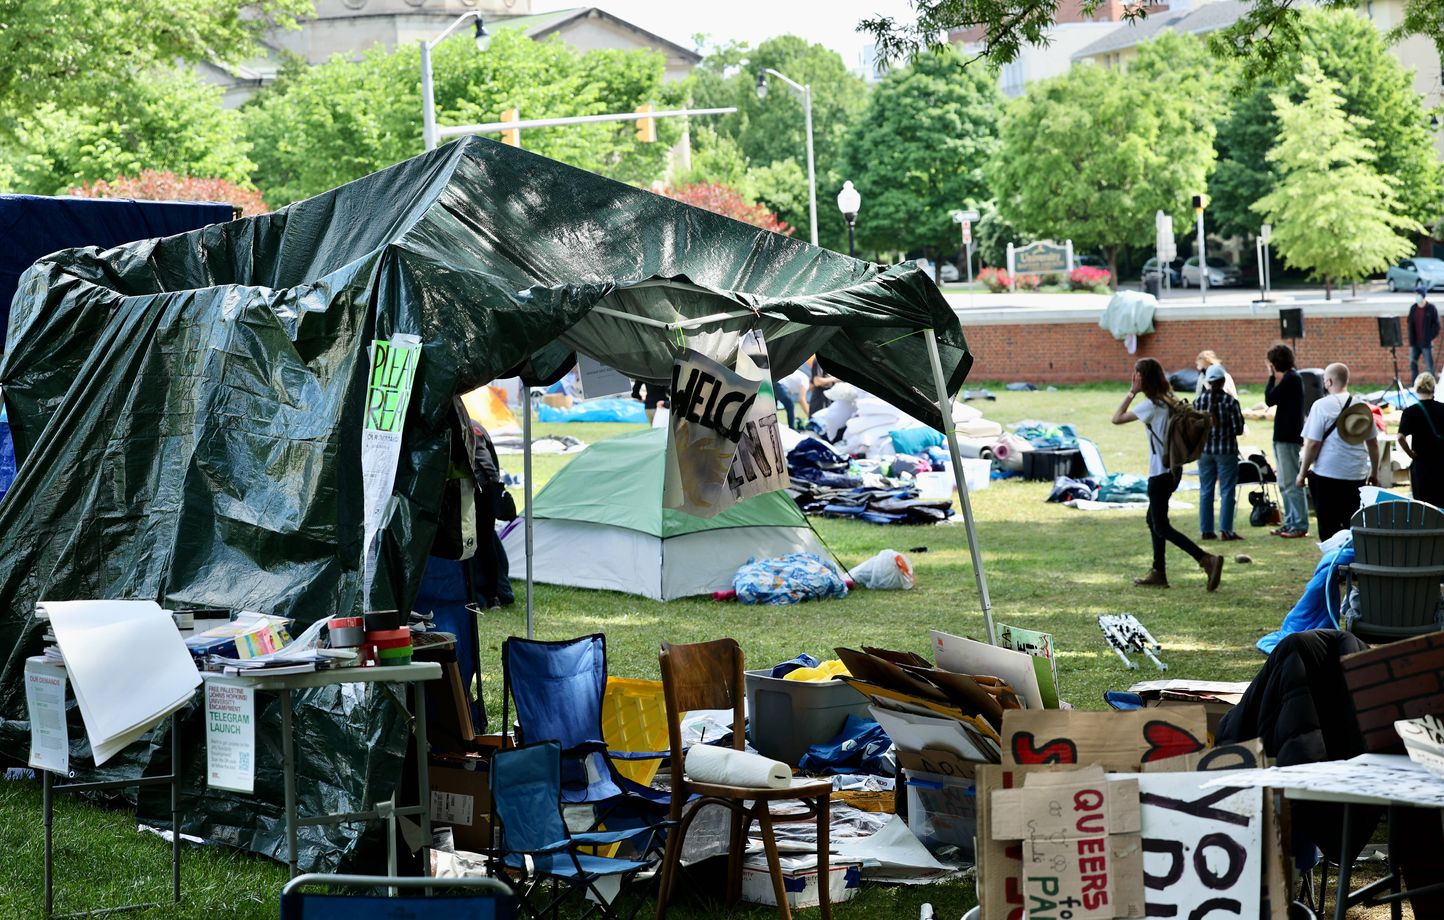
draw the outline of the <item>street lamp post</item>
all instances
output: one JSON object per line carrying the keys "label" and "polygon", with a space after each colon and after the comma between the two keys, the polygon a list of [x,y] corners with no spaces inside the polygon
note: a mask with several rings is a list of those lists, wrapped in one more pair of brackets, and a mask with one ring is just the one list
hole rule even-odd
{"label": "street lamp post", "polygon": [[812,105],[810,85],[800,84],[771,68],[765,68],[758,76],[756,90],[759,99],[766,99],[768,87],[767,76],[772,76],[782,81],[801,96],[804,108],[809,198],[810,240],[813,245],[818,244],[816,193],[812,117]]}
{"label": "street lamp post", "polygon": [[437,37],[421,44],[421,78],[423,102],[423,134],[426,151],[434,150],[438,144],[431,54],[432,50],[461,26],[471,20],[475,20],[475,39],[478,49],[484,52],[490,40],[490,34],[486,31],[481,14],[476,11],[468,11],[457,18]]}
{"label": "street lamp post", "polygon": [[837,204],[845,219],[848,229],[849,257],[856,257],[854,230],[857,216],[860,209],[861,197],[851,181],[846,181],[842,189],[837,196]]}

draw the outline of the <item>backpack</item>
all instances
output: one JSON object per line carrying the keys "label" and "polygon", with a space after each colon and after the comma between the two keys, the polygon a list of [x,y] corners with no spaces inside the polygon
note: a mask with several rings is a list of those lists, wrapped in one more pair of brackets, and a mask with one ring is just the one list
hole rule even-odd
{"label": "backpack", "polygon": [[1162,460],[1166,468],[1177,468],[1197,460],[1204,451],[1213,422],[1212,414],[1196,409],[1187,400],[1175,400],[1169,407],[1169,415],[1165,430],[1166,436]]}

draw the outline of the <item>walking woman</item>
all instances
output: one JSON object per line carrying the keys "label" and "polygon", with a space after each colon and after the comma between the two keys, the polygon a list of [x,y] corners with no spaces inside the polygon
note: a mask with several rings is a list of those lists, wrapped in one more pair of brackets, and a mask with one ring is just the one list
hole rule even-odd
{"label": "walking woman", "polygon": [[[1112,417],[1115,426],[1141,420],[1147,432],[1149,447],[1148,503],[1147,520],[1152,539],[1153,565],[1147,575],[1134,581],[1137,586],[1167,588],[1165,542],[1171,542],[1191,556],[1207,574],[1207,591],[1216,591],[1220,581],[1224,562],[1223,556],[1206,553],[1195,543],[1172,526],[1168,517],[1168,503],[1181,478],[1182,468],[1165,468],[1163,458],[1169,412],[1176,401],[1161,364],[1152,358],[1143,358],[1136,362],[1129,393]],[[1140,392],[1146,398],[1135,408],[1131,408]]]}

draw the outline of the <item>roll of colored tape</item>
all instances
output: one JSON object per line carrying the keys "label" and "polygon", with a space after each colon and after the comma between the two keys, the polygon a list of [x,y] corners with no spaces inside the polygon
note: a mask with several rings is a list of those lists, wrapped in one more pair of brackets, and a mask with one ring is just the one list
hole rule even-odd
{"label": "roll of colored tape", "polygon": [[387,648],[378,648],[377,655],[382,660],[398,658],[411,658],[413,651],[409,645],[405,647]]}
{"label": "roll of colored tape", "polygon": [[369,644],[378,649],[410,649],[414,646],[409,638],[398,638],[400,639],[382,640],[371,640]]}
{"label": "roll of colored tape", "polygon": [[334,619],[329,629],[330,644],[332,648],[354,648],[362,645],[364,638],[364,631],[358,626],[336,627]]}
{"label": "roll of colored tape", "polygon": [[365,632],[365,640],[368,642],[379,642],[400,639],[406,639],[409,643],[411,634],[409,629],[401,629],[373,630],[368,628]]}
{"label": "roll of colored tape", "polygon": [[379,666],[396,666],[409,665],[412,660],[410,654],[403,657],[391,658],[381,658],[377,661]]}
{"label": "roll of colored tape", "polygon": [[372,611],[364,614],[365,630],[369,632],[400,629],[403,625],[403,620],[399,612],[394,610],[386,611]]}

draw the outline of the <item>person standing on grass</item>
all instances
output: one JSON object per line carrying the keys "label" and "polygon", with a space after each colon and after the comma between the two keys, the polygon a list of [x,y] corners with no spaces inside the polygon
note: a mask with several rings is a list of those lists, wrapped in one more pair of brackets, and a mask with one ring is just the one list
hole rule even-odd
{"label": "person standing on grass", "polygon": [[1398,445],[1411,459],[1410,478],[1413,498],[1444,509],[1444,405],[1435,399],[1436,379],[1431,373],[1422,373],[1415,379],[1414,390],[1419,402],[1404,409],[1399,425]]}
{"label": "person standing on grass", "polygon": [[[1204,540],[1240,541],[1244,538],[1234,531],[1235,504],[1239,457],[1237,438],[1244,431],[1244,422],[1239,402],[1224,390],[1226,372],[1222,364],[1212,364],[1205,372],[1207,387],[1193,405],[1196,410],[1210,414],[1213,424],[1208,434],[1204,450],[1198,461],[1201,494],[1199,508],[1200,533]],[[1220,506],[1220,533],[1214,534],[1214,492],[1216,484]]]}
{"label": "person standing on grass", "polygon": [[1322,541],[1351,526],[1351,518],[1360,506],[1360,490],[1366,484],[1376,484],[1380,454],[1375,423],[1369,406],[1348,393],[1349,368],[1341,363],[1333,363],[1325,369],[1323,384],[1326,394],[1313,404],[1303,430],[1304,443],[1296,483],[1301,488],[1307,483],[1315,510],[1318,537]]}
{"label": "person standing on grass", "polygon": [[[1211,592],[1218,588],[1224,561],[1222,556],[1206,553],[1196,544],[1169,524],[1168,503],[1181,478],[1182,468],[1166,468],[1163,461],[1169,414],[1176,401],[1162,366],[1155,359],[1145,358],[1136,362],[1129,393],[1112,417],[1113,424],[1119,425],[1142,420],[1147,431],[1149,446],[1148,506],[1147,521],[1152,540],[1153,564],[1147,575],[1133,580],[1136,586],[1167,588],[1165,551],[1167,542],[1171,542],[1190,555],[1207,574],[1207,590]],[[1145,398],[1136,409],[1130,407],[1141,392]]]}
{"label": "person standing on grass", "polygon": [[[1195,399],[1203,395],[1206,389],[1206,376],[1208,368],[1220,364],[1220,360],[1215,352],[1211,350],[1204,350],[1197,355],[1195,364],[1198,374],[1195,392]],[[1235,383],[1232,377],[1225,370],[1224,389],[1231,397],[1237,398],[1237,392]]]}
{"label": "person standing on grass", "polygon": [[1308,509],[1304,491],[1296,482],[1299,473],[1304,421],[1302,380],[1297,370],[1294,352],[1288,345],[1278,344],[1267,351],[1268,380],[1265,392],[1265,403],[1274,409],[1273,442],[1278,481],[1283,507],[1283,520],[1281,526],[1271,531],[1273,535],[1288,538],[1302,538],[1308,535]]}
{"label": "person standing on grass", "polygon": [[1433,376],[1435,370],[1433,351],[1433,343],[1440,333],[1440,320],[1436,307],[1428,301],[1426,292],[1421,284],[1416,290],[1416,301],[1410,308],[1407,318],[1409,353],[1410,359],[1410,373],[1416,377],[1423,371]]}

